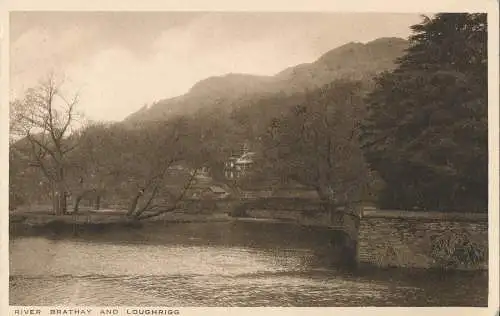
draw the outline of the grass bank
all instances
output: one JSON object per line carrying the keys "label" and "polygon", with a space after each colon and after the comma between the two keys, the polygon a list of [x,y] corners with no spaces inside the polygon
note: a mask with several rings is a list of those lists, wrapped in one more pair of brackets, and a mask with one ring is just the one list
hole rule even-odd
{"label": "grass bank", "polygon": [[173,212],[150,218],[138,221],[130,219],[126,215],[126,211],[116,210],[104,210],[100,211],[86,211],[76,214],[56,215],[52,214],[48,211],[31,211],[11,212],[9,216],[10,230],[11,235],[23,234],[28,231],[34,232],[51,230],[55,231],[71,229],[100,228],[125,226],[128,227],[141,227],[143,223],[153,222],[174,223],[216,222],[224,221],[228,221],[232,219],[228,214],[222,213],[210,213],[212,214],[203,213]]}

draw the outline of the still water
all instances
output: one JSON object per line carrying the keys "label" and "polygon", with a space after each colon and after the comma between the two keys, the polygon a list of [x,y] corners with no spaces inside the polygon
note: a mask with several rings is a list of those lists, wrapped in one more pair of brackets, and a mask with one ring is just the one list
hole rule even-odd
{"label": "still water", "polygon": [[165,224],[149,224],[141,229],[120,229],[81,232],[76,236],[66,233],[11,237],[10,246],[10,305],[80,305],[103,306],[130,305],[201,306],[487,306],[487,275],[483,273],[461,273],[448,274],[399,270],[375,270],[350,272],[335,266],[327,255],[331,233],[317,229],[312,230],[291,225],[239,222]]}

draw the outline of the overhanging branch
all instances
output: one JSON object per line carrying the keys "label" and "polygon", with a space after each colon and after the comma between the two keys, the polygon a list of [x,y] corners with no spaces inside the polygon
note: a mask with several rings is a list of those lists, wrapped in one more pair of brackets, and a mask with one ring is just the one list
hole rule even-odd
{"label": "overhanging branch", "polygon": [[138,220],[146,219],[158,216],[165,213],[170,212],[178,208],[178,204],[184,197],[187,191],[191,185],[198,172],[198,169],[195,169],[191,176],[187,182],[184,186],[182,191],[180,195],[177,198],[173,206],[169,208],[161,210],[148,214],[140,216],[138,216]]}

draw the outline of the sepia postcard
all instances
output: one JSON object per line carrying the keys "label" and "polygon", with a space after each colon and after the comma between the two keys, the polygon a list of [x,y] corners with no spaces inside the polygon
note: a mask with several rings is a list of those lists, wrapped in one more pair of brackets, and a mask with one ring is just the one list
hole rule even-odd
{"label": "sepia postcard", "polygon": [[5,1],[1,13],[1,160],[1,218],[2,283],[0,315],[213,315],[242,314],[299,315],[366,314],[499,315],[499,126],[498,2],[420,1],[416,3],[357,1],[260,1],[237,4],[233,1],[43,1]]}

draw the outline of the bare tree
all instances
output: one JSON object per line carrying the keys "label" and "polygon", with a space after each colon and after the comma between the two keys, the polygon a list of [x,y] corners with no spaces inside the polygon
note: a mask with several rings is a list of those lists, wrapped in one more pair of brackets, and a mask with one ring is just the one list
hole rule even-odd
{"label": "bare tree", "polygon": [[40,169],[50,184],[52,194],[53,210],[56,215],[62,214],[66,211],[68,190],[66,184],[67,155],[75,149],[78,144],[75,137],[71,137],[79,117],[76,109],[78,102],[78,95],[68,99],[61,91],[61,84],[57,82],[54,76],[50,76],[36,87],[28,90],[24,98],[20,100],[16,100],[11,103],[10,125],[11,131],[11,141],[18,139],[27,140],[28,150],[23,157],[30,160],[30,165]]}

